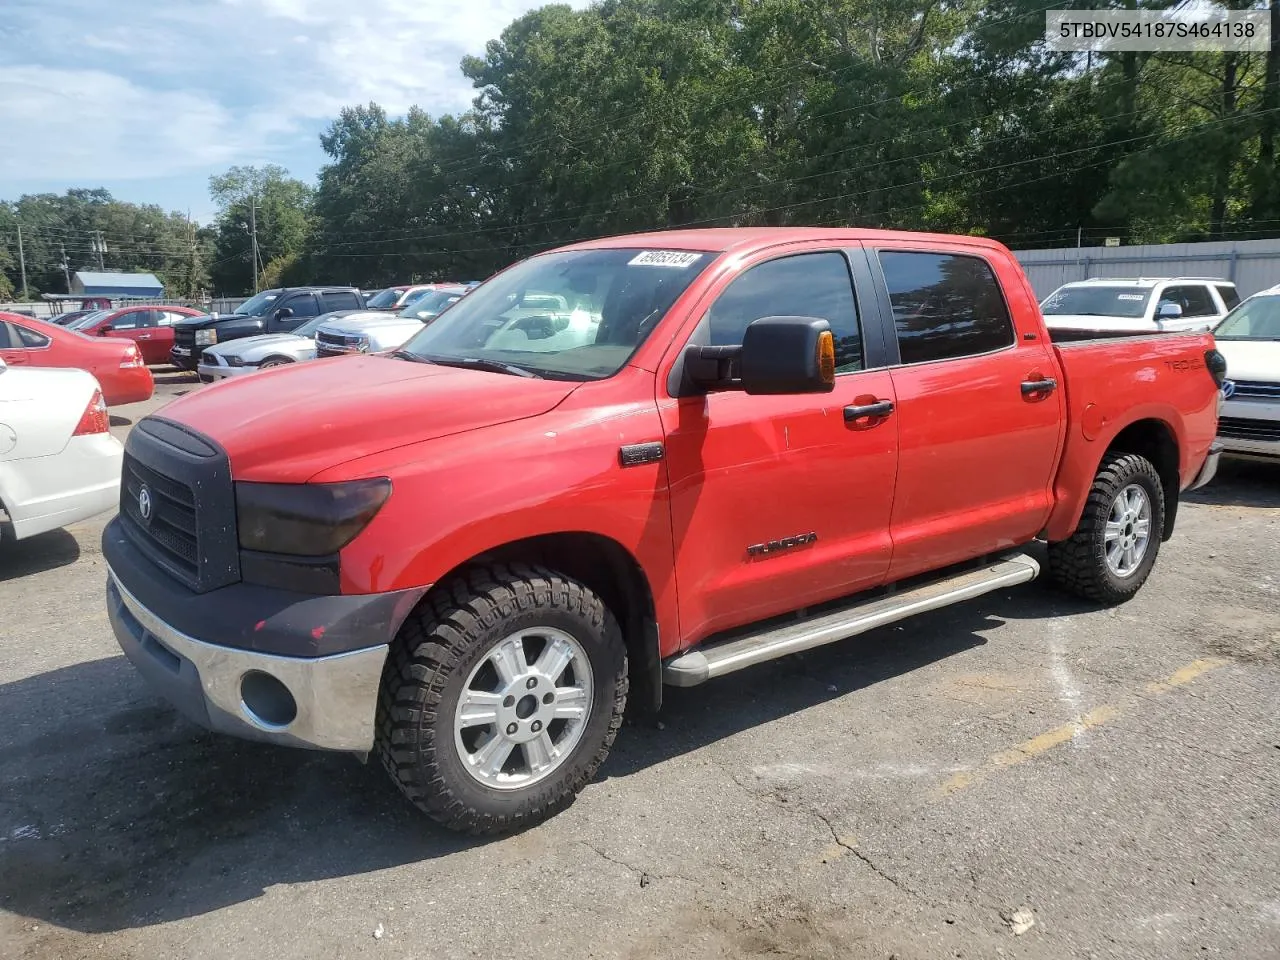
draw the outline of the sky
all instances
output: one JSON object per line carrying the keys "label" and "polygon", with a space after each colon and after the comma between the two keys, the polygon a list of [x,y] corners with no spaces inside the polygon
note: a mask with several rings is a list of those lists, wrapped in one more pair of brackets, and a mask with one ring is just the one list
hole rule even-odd
{"label": "sky", "polygon": [[[458,68],[464,54],[479,54],[516,16],[543,4],[529,0],[4,0],[0,24],[0,115],[0,199],[78,187],[106,187],[116,198],[189,213],[203,224],[214,216],[207,189],[208,177],[235,164],[277,163],[310,182],[325,159],[317,136],[344,106],[376,101],[395,116],[416,104],[434,116],[467,109],[476,92]],[[587,6],[586,0],[568,0],[575,7]]]}

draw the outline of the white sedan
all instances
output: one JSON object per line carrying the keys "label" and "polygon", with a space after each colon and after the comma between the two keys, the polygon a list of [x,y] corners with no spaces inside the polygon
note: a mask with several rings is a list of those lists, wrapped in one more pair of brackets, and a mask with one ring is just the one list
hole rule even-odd
{"label": "white sedan", "polygon": [[1280,462],[1280,285],[1253,295],[1233,310],[1215,331],[1216,347],[1227,361],[1227,379],[1222,386],[1224,399],[1219,422],[1218,438],[1224,443],[1226,456]]}
{"label": "white sedan", "polygon": [[7,517],[5,536],[22,539],[84,519],[116,506],[119,496],[123,446],[109,431],[109,415],[97,380],[87,372],[71,369],[9,369],[0,360],[0,503]]}

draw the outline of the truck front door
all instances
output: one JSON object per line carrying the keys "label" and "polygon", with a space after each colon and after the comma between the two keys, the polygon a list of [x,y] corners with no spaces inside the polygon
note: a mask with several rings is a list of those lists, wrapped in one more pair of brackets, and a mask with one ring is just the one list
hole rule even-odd
{"label": "truck front door", "polygon": [[756,258],[738,273],[719,279],[695,310],[692,336],[677,341],[716,345],[740,344],[747,324],[766,315],[803,315],[828,319],[837,342],[837,383],[833,393],[789,396],[750,396],[736,391],[679,397],[678,376],[659,373],[659,407],[664,424],[681,632],[686,642],[696,642],[711,634],[880,584],[890,563],[889,525],[897,457],[897,423],[890,411],[846,420],[844,408],[894,402],[879,323],[866,318],[855,297],[853,275],[876,316],[865,253],[854,244],[850,251],[816,248],[781,256],[775,251]]}
{"label": "truck front door", "polygon": [[[896,395],[899,456],[891,529],[894,547],[889,579],[896,580],[1030,541],[1043,528],[1053,504],[1052,485],[1065,422],[1059,366],[1038,320],[1038,308],[1011,265],[982,255],[928,250],[914,245],[883,243],[872,252],[871,260],[895,337],[892,378]],[[999,281],[993,263],[1005,272]]]}

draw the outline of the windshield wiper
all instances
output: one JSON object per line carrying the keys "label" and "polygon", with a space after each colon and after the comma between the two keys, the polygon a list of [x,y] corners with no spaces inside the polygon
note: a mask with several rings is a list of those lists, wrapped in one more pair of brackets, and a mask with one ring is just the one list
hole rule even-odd
{"label": "windshield wiper", "polygon": [[397,358],[419,363],[429,363],[433,362],[423,357],[403,349],[397,349],[391,353],[391,356]]}
{"label": "windshield wiper", "polygon": [[528,378],[544,379],[542,375],[529,369],[494,359],[470,357],[445,357],[432,355],[427,358],[428,362],[441,365],[484,370],[491,372],[505,373]]}

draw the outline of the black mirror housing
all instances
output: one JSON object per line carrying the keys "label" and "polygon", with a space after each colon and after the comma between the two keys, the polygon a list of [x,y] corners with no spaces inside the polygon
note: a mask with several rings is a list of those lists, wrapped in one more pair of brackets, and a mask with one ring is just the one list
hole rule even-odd
{"label": "black mirror housing", "polygon": [[277,309],[275,315],[277,319],[286,319],[292,317],[294,313],[292,308],[286,306]]}
{"label": "black mirror housing", "polygon": [[752,395],[775,395],[831,392],[834,388],[835,363],[833,335],[827,320],[819,318],[791,316],[775,316],[756,319],[746,327],[742,346],[689,346],[684,355],[686,377],[701,388],[709,390],[741,390]]}

